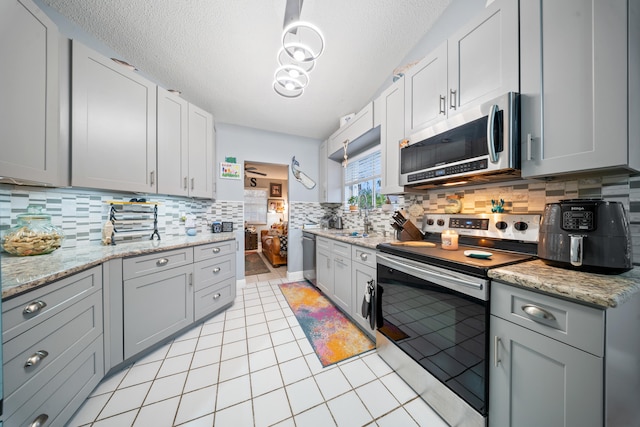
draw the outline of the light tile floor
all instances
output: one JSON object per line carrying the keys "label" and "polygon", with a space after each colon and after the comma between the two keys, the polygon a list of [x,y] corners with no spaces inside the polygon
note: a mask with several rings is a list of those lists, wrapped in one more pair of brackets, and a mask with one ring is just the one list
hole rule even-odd
{"label": "light tile floor", "polygon": [[90,426],[96,427],[149,426],[219,427],[268,426],[288,427],[369,426],[415,426],[446,427],[446,423],[392,371],[374,350],[331,366],[323,368],[277,285],[286,281],[286,268],[281,267],[266,275],[248,276],[246,288],[239,290],[234,305],[224,312],[200,324],[129,366],[104,379],[97,387],[69,423],[69,427]]}

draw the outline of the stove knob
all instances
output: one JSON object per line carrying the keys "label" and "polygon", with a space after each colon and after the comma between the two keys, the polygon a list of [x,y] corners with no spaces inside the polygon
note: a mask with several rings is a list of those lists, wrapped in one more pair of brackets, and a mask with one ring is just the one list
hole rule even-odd
{"label": "stove knob", "polygon": [[505,221],[498,221],[495,226],[499,230],[503,230],[507,229],[508,225]]}
{"label": "stove knob", "polygon": [[432,226],[434,224],[434,220],[432,218],[428,218],[430,219],[427,219],[427,225]]}
{"label": "stove knob", "polygon": [[438,219],[437,221],[437,225],[439,226],[443,226],[445,225],[445,221],[442,219]]}
{"label": "stove knob", "polygon": [[524,231],[528,229],[528,224],[524,222],[519,221],[514,224],[514,228],[519,231]]}

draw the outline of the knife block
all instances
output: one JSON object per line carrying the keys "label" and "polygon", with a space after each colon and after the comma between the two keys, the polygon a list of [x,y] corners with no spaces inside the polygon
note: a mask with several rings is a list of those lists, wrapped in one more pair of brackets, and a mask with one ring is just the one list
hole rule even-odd
{"label": "knife block", "polygon": [[418,241],[423,240],[423,234],[411,221],[407,220],[403,225],[403,229],[400,234],[400,239],[398,240],[405,241]]}

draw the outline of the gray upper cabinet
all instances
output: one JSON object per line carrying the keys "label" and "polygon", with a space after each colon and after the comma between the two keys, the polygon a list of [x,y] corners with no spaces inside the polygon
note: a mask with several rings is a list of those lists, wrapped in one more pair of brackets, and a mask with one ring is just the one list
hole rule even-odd
{"label": "gray upper cabinet", "polygon": [[189,172],[188,186],[189,196],[203,198],[212,198],[214,194],[214,133],[213,118],[211,114],[189,103],[188,110],[188,130],[189,152],[188,158]]}
{"label": "gray upper cabinet", "polygon": [[321,203],[342,203],[342,185],[343,169],[341,164],[328,158],[328,140],[324,140],[320,145],[319,150],[319,197]]}
{"label": "gray upper cabinet", "polygon": [[72,186],[150,193],[156,193],[156,86],[132,71],[74,41],[72,47]]}
{"label": "gray upper cabinet", "polygon": [[188,102],[176,95],[158,86],[157,91],[157,159],[158,181],[158,193],[182,196],[189,196],[189,158],[188,135]]}
{"label": "gray upper cabinet", "polygon": [[59,59],[58,30],[54,23],[30,0],[0,1],[0,26],[4,35],[0,48],[0,74],[5,85],[0,106],[0,139],[2,143],[2,154],[0,158],[0,176],[23,182],[35,182],[58,186],[59,104],[58,74]]}
{"label": "gray upper cabinet", "polygon": [[615,0],[604,2],[595,0],[547,1],[522,0],[521,5],[521,41],[522,173],[523,177],[539,177],[570,172],[581,172],[605,168],[640,170],[640,144],[638,140],[638,103],[633,101],[640,95],[638,80],[639,67],[638,52],[640,20],[640,6],[638,1]]}
{"label": "gray upper cabinet", "polygon": [[406,73],[405,80],[406,104],[405,135],[409,136],[416,131],[449,117],[460,111],[496,97],[510,91],[519,92],[518,2],[510,0],[495,0],[482,13],[460,29]]}
{"label": "gray upper cabinet", "polygon": [[381,194],[399,194],[404,192],[404,187],[399,184],[400,168],[400,152],[399,143],[405,136],[405,98],[404,85],[405,79],[401,78],[395,82],[379,96],[375,103],[374,110],[381,115],[380,133],[382,178]]}

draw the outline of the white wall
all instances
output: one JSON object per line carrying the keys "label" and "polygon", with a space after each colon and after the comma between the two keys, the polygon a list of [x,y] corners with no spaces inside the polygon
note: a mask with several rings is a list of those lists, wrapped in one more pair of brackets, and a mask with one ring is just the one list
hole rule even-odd
{"label": "white wall", "polygon": [[[272,132],[222,123],[216,123],[216,170],[218,170],[219,162],[228,157],[235,157],[237,163],[242,164],[246,161],[289,165],[288,198],[290,202],[315,202],[319,200],[318,185],[310,190],[297,181],[291,172],[291,163],[293,155],[300,164],[299,168],[314,180],[318,182],[318,153],[320,140]],[[228,201],[243,201],[244,181],[223,179],[217,177],[217,199]]]}

